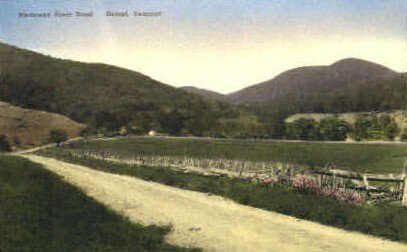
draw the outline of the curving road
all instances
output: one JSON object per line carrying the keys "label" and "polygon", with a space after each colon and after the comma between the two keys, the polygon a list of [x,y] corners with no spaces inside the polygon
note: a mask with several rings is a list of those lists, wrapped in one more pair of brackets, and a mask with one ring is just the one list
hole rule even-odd
{"label": "curving road", "polygon": [[237,204],[229,200],[219,197],[171,187],[126,176],[106,173],[82,166],[67,163],[53,159],[31,155],[23,156],[35,162],[43,164],[46,168],[60,175],[67,181],[81,188],[85,193],[134,221],[147,225],[155,224],[160,225],[172,225],[173,230],[167,237],[168,242],[179,245],[199,247],[209,251],[353,251],[407,251],[407,245],[322,225],[276,213]]}

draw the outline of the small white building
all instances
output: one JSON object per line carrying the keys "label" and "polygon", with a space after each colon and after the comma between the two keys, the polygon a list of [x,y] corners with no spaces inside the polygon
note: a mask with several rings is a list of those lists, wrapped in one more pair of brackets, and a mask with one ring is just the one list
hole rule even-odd
{"label": "small white building", "polygon": [[149,136],[156,136],[157,134],[157,132],[153,130],[150,130],[148,133]]}

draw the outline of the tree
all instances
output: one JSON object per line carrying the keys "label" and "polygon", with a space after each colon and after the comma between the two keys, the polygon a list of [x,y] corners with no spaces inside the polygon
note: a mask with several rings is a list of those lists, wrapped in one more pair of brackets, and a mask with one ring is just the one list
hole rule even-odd
{"label": "tree", "polygon": [[368,137],[368,130],[372,125],[373,124],[371,119],[366,117],[360,117],[356,119],[354,123],[354,129],[353,131],[354,139],[358,141],[362,139],[367,139]]}
{"label": "tree", "polygon": [[60,146],[60,143],[66,141],[68,139],[67,134],[64,130],[58,129],[54,129],[50,131],[50,140],[55,143],[58,145],[56,146]]}
{"label": "tree", "polygon": [[334,117],[329,117],[327,118],[321,119],[320,123],[318,128],[319,134],[323,140],[339,141],[343,141],[347,139],[347,135],[350,131],[351,127],[344,121]]}
{"label": "tree", "polygon": [[286,135],[286,137],[290,139],[311,140],[316,140],[319,138],[317,132],[317,123],[314,119],[302,118],[301,118],[296,120],[291,123],[287,124]]}
{"label": "tree", "polygon": [[386,136],[389,140],[393,141],[398,132],[398,128],[396,123],[395,122],[391,122],[386,126],[385,130]]}
{"label": "tree", "polygon": [[172,135],[179,135],[184,126],[185,119],[183,114],[177,109],[173,109],[168,113],[163,112],[160,118],[162,120],[160,121],[163,132]]}
{"label": "tree", "polygon": [[92,134],[96,134],[96,131],[92,128],[88,126],[87,126],[81,130],[79,134],[81,136],[85,138],[85,139],[89,138]]}
{"label": "tree", "polygon": [[10,152],[12,150],[11,147],[11,146],[5,135],[0,135],[0,152]]}
{"label": "tree", "polygon": [[392,119],[389,115],[383,114],[384,115],[380,115],[377,119],[377,127],[380,129],[386,129],[387,126],[392,123]]}

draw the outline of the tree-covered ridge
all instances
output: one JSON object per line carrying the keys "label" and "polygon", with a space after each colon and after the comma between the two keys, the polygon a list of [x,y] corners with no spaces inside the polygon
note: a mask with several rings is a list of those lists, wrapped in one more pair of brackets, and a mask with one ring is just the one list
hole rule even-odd
{"label": "tree-covered ridge", "polygon": [[210,134],[219,126],[217,122],[221,119],[231,119],[240,117],[246,113],[238,107],[220,102],[207,100],[197,95],[163,84],[137,72],[103,64],[89,64],[54,58],[4,44],[0,44],[0,100],[10,102],[11,104],[27,108],[33,108],[63,114],[77,121],[86,123],[96,129],[108,131],[117,131],[124,127],[137,132],[145,132],[151,130],[177,135],[182,133],[195,135]]}
{"label": "tree-covered ridge", "polygon": [[407,86],[405,81],[406,75],[392,70],[378,64],[358,59],[344,59],[327,66],[311,66],[298,68],[289,70],[268,81],[255,85],[249,87],[231,94],[227,96],[228,99],[240,103],[256,104],[271,109],[276,108],[283,108],[287,114],[304,113],[332,113],[366,111],[380,111],[397,110],[403,108],[403,103],[406,99]]}

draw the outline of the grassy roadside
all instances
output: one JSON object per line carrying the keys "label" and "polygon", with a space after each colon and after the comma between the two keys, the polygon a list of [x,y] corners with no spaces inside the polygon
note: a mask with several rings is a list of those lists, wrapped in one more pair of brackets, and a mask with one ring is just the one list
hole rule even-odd
{"label": "grassy roadside", "polygon": [[196,157],[213,158],[222,158],[255,161],[274,161],[294,163],[305,165],[324,166],[327,162],[332,162],[341,167],[341,169],[347,169],[363,173],[392,173],[399,174],[402,170],[405,156],[407,152],[407,145],[365,144],[357,144],[302,142],[283,142],[220,140],[173,138],[125,138],[116,140],[102,141],[104,140],[83,141],[73,144],[73,148],[82,148],[94,150],[111,150],[125,154],[134,154],[168,156]]}
{"label": "grassy roadside", "polygon": [[87,196],[78,189],[63,181],[59,177],[44,169],[39,165],[19,157],[0,155],[0,251],[191,251],[164,243],[164,237],[169,231],[169,227],[145,226],[134,224]]}
{"label": "grassy roadside", "polygon": [[92,158],[78,158],[63,150],[49,149],[40,151],[41,155],[52,157],[69,162],[84,165],[101,171],[137,177],[145,180],[157,182],[180,188],[214,194],[229,198],[239,203],[277,212],[329,225],[383,237],[407,243],[407,208],[393,205],[373,206],[356,206],[337,201],[331,198],[317,196],[305,193],[301,193],[288,187],[278,185],[267,187],[255,184],[248,180],[224,177],[219,178],[204,176],[200,174],[191,173],[187,174],[163,167],[148,167],[111,162]]}

